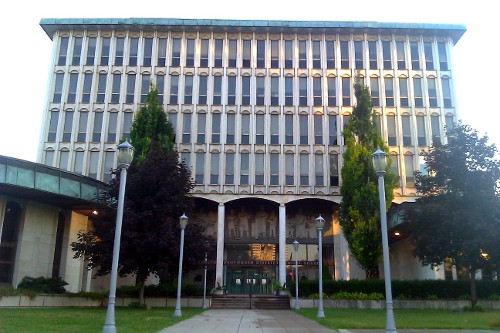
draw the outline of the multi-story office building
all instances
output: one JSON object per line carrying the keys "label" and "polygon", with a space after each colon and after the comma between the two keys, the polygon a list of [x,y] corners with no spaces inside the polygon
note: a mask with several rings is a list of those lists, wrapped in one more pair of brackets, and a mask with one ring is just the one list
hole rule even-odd
{"label": "multi-story office building", "polygon": [[424,268],[412,257],[409,242],[397,239],[398,205],[416,198],[412,173],[420,168],[419,154],[435,140],[445,140],[444,127],[457,121],[452,64],[453,47],[466,30],[463,25],[415,24],[365,22],[259,21],[149,19],[42,19],[40,24],[53,42],[52,60],[38,161],[108,182],[116,162],[116,147],[121,138],[128,138],[134,115],[147,96],[151,81],[156,85],[166,113],[176,132],[176,145],[181,158],[190,166],[196,185],[192,193],[196,200],[196,209],[205,216],[206,232],[217,240],[217,256],[214,261],[212,279],[235,293],[248,291],[250,281],[255,289],[265,293],[271,280],[285,281],[294,252],[292,242],[299,240],[300,277],[317,278],[318,252],[315,218],[321,214],[326,220],[323,243],[323,259],[334,279],[364,278],[364,274],[350,254],[338,222],[343,144],[342,131],[356,103],[353,87],[355,77],[360,77],[370,89],[380,133],[390,148],[393,170],[401,177],[390,214],[392,278],[444,278],[444,272]]}

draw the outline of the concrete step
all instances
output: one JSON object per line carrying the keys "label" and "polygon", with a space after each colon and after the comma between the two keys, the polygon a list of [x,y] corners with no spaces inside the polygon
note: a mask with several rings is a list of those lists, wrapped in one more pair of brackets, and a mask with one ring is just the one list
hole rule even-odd
{"label": "concrete step", "polygon": [[214,308],[239,309],[290,309],[290,300],[289,296],[261,295],[213,295],[211,307]]}

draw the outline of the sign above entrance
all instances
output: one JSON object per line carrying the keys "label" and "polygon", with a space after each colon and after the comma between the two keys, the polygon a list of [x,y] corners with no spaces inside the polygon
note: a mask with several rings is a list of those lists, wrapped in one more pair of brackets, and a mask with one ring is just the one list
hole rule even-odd
{"label": "sign above entrance", "polygon": [[[279,261],[273,260],[269,261],[255,260],[225,260],[223,265],[233,266],[237,266],[235,265],[242,266],[269,266],[267,265],[275,266],[279,264]],[[320,262],[316,261],[298,261],[297,263],[298,265],[307,266],[318,266]],[[296,261],[287,261],[286,264],[289,265],[294,265]]]}

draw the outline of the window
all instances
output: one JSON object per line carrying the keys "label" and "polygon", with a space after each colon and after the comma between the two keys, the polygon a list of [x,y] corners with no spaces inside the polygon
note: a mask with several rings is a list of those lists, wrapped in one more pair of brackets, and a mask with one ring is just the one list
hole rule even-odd
{"label": "window", "polygon": [[415,70],[420,70],[420,58],[419,53],[418,42],[410,42],[410,50],[412,69]]}
{"label": "window", "polygon": [[261,76],[257,77],[256,78],[256,105],[262,106],[265,105],[265,77]]}
{"label": "window", "polygon": [[215,40],[214,55],[214,67],[222,67],[222,52],[223,40],[221,39],[217,39]]}
{"label": "window", "polygon": [[450,82],[449,78],[442,77],[441,80],[443,93],[443,97],[444,107],[447,108],[451,108],[452,106],[451,91],[450,86]]}
{"label": "window", "polygon": [[270,156],[270,185],[279,185],[279,176],[280,172],[279,165],[279,156],[281,156],[277,153],[271,153]]}
{"label": "window", "polygon": [[98,77],[98,87],[96,99],[96,103],[105,103],[105,96],[106,88],[107,74],[103,73],[100,73]]}
{"label": "window", "polygon": [[293,115],[289,114],[286,114],[285,117],[285,144],[293,144]]}
{"label": "window", "polygon": [[70,111],[66,111],[65,113],[65,117],[63,131],[62,142],[70,142],[71,140],[72,128],[73,118],[74,112]]}
{"label": "window", "polygon": [[152,52],[153,42],[153,38],[146,38],[144,39],[143,54],[143,66],[151,66],[152,64]]}
{"label": "window", "polygon": [[355,67],[357,69],[362,69],[363,67],[363,42],[361,41],[354,41],[354,45]]}
{"label": "window", "polygon": [[71,65],[77,66],[80,65],[81,58],[82,44],[83,38],[81,37],[75,37],[74,41],[73,50],[72,60]]}
{"label": "window", "polygon": [[326,54],[326,62],[327,68],[335,68],[335,42],[333,41],[327,41],[325,42]]}
{"label": "window", "polygon": [[413,187],[415,186],[414,181],[414,172],[413,155],[405,155],[404,158],[405,168],[405,172],[406,186],[409,187]]}
{"label": "window", "polygon": [[222,101],[222,77],[220,76],[216,76],[214,77],[213,78],[213,105],[221,105]]}
{"label": "window", "polygon": [[184,103],[182,104],[192,104],[193,100],[193,77],[192,75],[188,75],[184,77],[185,80],[184,85]]}
{"label": "window", "polygon": [[58,60],[57,64],[58,66],[62,66],[66,65],[67,55],[68,49],[69,37],[61,37],[60,42]]}
{"label": "window", "polygon": [[394,99],[394,89],[393,78],[391,77],[385,77],[384,80],[386,105],[387,107],[391,107],[395,106]]}
{"label": "window", "polygon": [[315,185],[318,186],[324,186],[324,170],[323,172],[324,164],[324,156],[321,154],[316,154],[315,157]]}
{"label": "window", "polygon": [[180,66],[181,56],[181,39],[179,38],[173,38],[172,41],[171,61],[171,66],[174,67],[178,67]]}
{"label": "window", "polygon": [[60,103],[62,98],[62,92],[63,86],[64,74],[62,73],[57,73],[55,79],[54,92],[52,102],[55,103]]}
{"label": "window", "polygon": [[285,77],[285,106],[292,106],[293,104],[293,78],[291,77]]}
{"label": "window", "polygon": [[198,104],[202,105],[206,105],[207,103],[207,86],[208,76],[204,75],[203,76],[199,76],[198,99]]}
{"label": "window", "polygon": [[[397,176],[399,179],[399,162],[398,155],[390,155],[389,157],[391,160],[391,164],[390,168],[391,172]],[[397,188],[398,187],[400,187],[400,181],[398,178]]]}
{"label": "window", "polygon": [[190,38],[186,40],[186,67],[194,67],[195,53],[195,40]]}
{"label": "window", "polygon": [[67,103],[75,103],[76,101],[77,88],[78,78],[78,73],[71,73],[70,76],[69,89],[67,99]]}
{"label": "window", "polygon": [[83,89],[82,93],[82,97],[81,102],[84,103],[90,103],[91,92],[92,84],[92,80],[93,74],[91,73],[85,73],[84,76]]}
{"label": "window", "polygon": [[285,184],[288,185],[294,185],[294,154],[292,153],[286,153],[285,156]]}
{"label": "window", "polygon": [[373,106],[380,106],[380,100],[379,85],[379,81],[378,77],[370,77],[370,84],[371,98]]}
{"label": "window", "polygon": [[163,37],[162,37],[158,39],[158,49],[157,62],[157,66],[161,66],[162,67],[166,66],[166,60],[167,38]]}
{"label": "window", "polygon": [[[123,122],[122,137],[125,139],[130,140],[130,132],[132,127],[133,117],[133,112],[126,112],[124,113],[123,114],[124,118]],[[173,122],[172,125],[174,128],[175,129]]]}
{"label": "window", "polygon": [[62,151],[60,151],[59,162],[58,168],[64,170],[68,170],[69,152],[70,151],[64,150]]}
{"label": "window", "polygon": [[314,77],[313,80],[313,96],[314,106],[322,106],[322,95],[321,82],[321,78],[319,77]]}
{"label": "window", "polygon": [[209,65],[208,60],[209,62],[209,40],[207,39],[201,39],[200,46],[200,62],[199,66],[202,67],[208,67]]}
{"label": "window", "polygon": [[383,68],[386,69],[392,69],[392,62],[391,45],[390,41],[383,41],[382,43],[383,63]]}
{"label": "window", "polygon": [[427,79],[428,87],[429,103],[429,107],[434,108],[438,106],[437,99],[436,83],[436,79],[434,78],[429,78]]}
{"label": "window", "polygon": [[257,114],[255,117],[256,121],[255,132],[255,144],[264,144],[264,130],[265,126],[264,121],[264,114]]}
{"label": "window", "polygon": [[251,97],[250,88],[250,76],[243,76],[242,79],[242,86],[241,99],[242,97],[241,104],[244,105],[250,105],[250,95]]}
{"label": "window", "polygon": [[397,42],[396,42],[397,62],[397,68],[401,70],[407,68],[406,63],[405,43],[400,41],[399,41]]}
{"label": "window", "polygon": [[200,113],[196,116],[198,117],[197,128],[197,138],[196,143],[200,144],[204,144],[205,143],[206,125],[206,114],[204,113]]}
{"label": "window", "polygon": [[308,115],[299,115],[299,136],[300,134],[299,143],[302,144],[308,144]]}
{"label": "window", "polygon": [[237,67],[237,54],[238,49],[237,44],[238,46],[238,40],[236,39],[229,39],[228,44],[228,67]]}
{"label": "window", "polygon": [[121,78],[121,74],[113,74],[112,79],[112,88],[111,103],[119,103],[120,95],[120,88]]}
{"label": "window", "polygon": [[213,113],[212,116],[212,136],[211,143],[217,144],[220,143],[221,122],[221,114],[219,113]]}
{"label": "window", "polygon": [[279,40],[271,40],[271,68],[279,68],[279,64],[280,48],[280,44]]}
{"label": "window", "polygon": [[403,107],[407,107],[409,106],[408,89],[408,79],[404,77],[400,78],[399,79],[399,84],[400,102],[400,106]]}
{"label": "window", "polygon": [[344,69],[348,69],[349,67],[349,42],[347,41],[340,41],[340,46],[341,64],[341,68]]}
{"label": "window", "polygon": [[178,104],[178,100],[179,82],[179,76],[177,75],[171,75],[170,80],[170,87],[169,100],[169,104]]}
{"label": "window", "polygon": [[234,173],[235,169],[234,160],[234,156],[235,154],[231,152],[227,152],[229,153],[226,153],[226,157],[225,180],[225,184],[234,184]]}
{"label": "window", "polygon": [[102,127],[103,119],[103,112],[95,112],[94,115],[93,131],[92,136],[92,142],[100,142],[101,140]]}
{"label": "window", "polygon": [[344,130],[346,126],[348,126],[350,118],[350,114],[346,114],[342,116],[343,126]]}
{"label": "window", "polygon": [[184,163],[191,171],[192,169],[190,162],[190,152],[181,152],[181,159],[182,163]]}
{"label": "window", "polygon": [[375,114],[373,119],[374,123],[375,126],[378,134],[382,137],[382,130],[381,115],[379,114]]}
{"label": "window", "polygon": [[453,115],[446,115],[445,117],[445,121],[446,129],[447,131],[451,130],[455,127],[454,118],[453,120]]}
{"label": "window", "polygon": [[106,142],[111,143],[115,143],[117,140],[117,123],[118,113],[116,112],[110,112],[109,114],[108,125],[108,129],[107,138]]}
{"label": "window", "polygon": [[241,117],[241,144],[249,144],[250,134],[250,115],[248,114],[242,114]]}
{"label": "window", "polygon": [[418,115],[416,116],[417,134],[418,146],[425,146],[427,145],[426,138],[426,134],[425,119],[423,115]]}
{"label": "window", "polygon": [[44,164],[48,166],[53,166],[54,155],[54,151],[52,150],[46,150],[45,153],[45,160]]}
{"label": "window", "polygon": [[271,114],[270,119],[271,124],[270,125],[270,144],[279,144],[279,115],[277,114]]}
{"label": "window", "polygon": [[76,151],[75,154],[75,156],[73,164],[73,171],[78,174],[83,174],[83,167],[84,151]]}
{"label": "window", "polygon": [[265,68],[265,62],[266,48],[266,44],[265,40],[257,40],[257,68]]}
{"label": "window", "polygon": [[249,183],[249,153],[244,152],[240,154],[240,184],[243,185],[248,185]]}
{"label": "window", "polygon": [[307,42],[304,40],[299,40],[298,43],[298,54],[299,68],[305,69],[306,67],[307,69]]}
{"label": "window", "polygon": [[338,162],[338,155],[334,154],[330,155],[329,159],[330,165],[330,186],[339,186],[339,181]]}
{"label": "window", "polygon": [[114,161],[115,152],[113,151],[107,151],[105,152],[104,161],[104,173],[103,182],[108,183],[112,180],[112,176]]}
{"label": "window", "polygon": [[372,69],[378,69],[377,60],[377,42],[375,41],[370,41],[368,42],[369,60],[369,68]]}
{"label": "window", "polygon": [[342,77],[342,100],[343,106],[350,106],[351,104],[351,96],[350,98],[351,92],[351,85],[350,78],[348,77]]}
{"label": "window", "polygon": [[433,51],[432,46],[432,42],[424,42],[424,50],[425,58],[426,70],[434,70]]}
{"label": "window", "polygon": [[423,103],[422,86],[422,82],[421,78],[415,78],[413,79],[414,89],[414,99],[415,107],[423,107]]}
{"label": "window", "polygon": [[226,143],[229,144],[234,144],[235,142],[235,114],[227,114],[226,136]]}
{"label": "window", "polygon": [[[175,132],[177,128],[177,117],[178,117],[176,112],[171,112],[169,113],[168,114],[168,120],[171,124]],[[176,139],[175,142],[178,142]],[[175,137],[174,138],[175,140]]]}
{"label": "window", "polygon": [[109,64],[110,48],[110,37],[103,37],[101,40],[101,50],[100,65],[102,66],[106,66]]}
{"label": "window", "polygon": [[305,154],[300,154],[300,185],[309,185],[309,155]]}
{"label": "window", "polygon": [[136,74],[127,74],[127,79],[126,98],[126,103],[130,104],[134,103],[134,96],[135,88]]}
{"label": "window", "polygon": [[86,141],[86,137],[88,120],[88,112],[79,112],[78,135],[77,133],[77,142],[84,142]]}
{"label": "window", "polygon": [[243,44],[242,61],[242,67],[246,68],[250,68],[251,66],[251,40],[243,40]]}
{"label": "window", "polygon": [[335,115],[329,115],[328,118],[329,140],[329,144],[332,145],[336,145],[338,144],[337,133],[337,116]]}
{"label": "window", "polygon": [[440,122],[439,115],[432,115],[431,118],[432,141],[432,145],[436,145],[441,143],[441,139]]}
{"label": "window", "polygon": [[114,65],[118,66],[122,66],[123,64],[124,52],[124,48],[125,38],[123,37],[117,37],[116,40],[116,45]]}
{"label": "window", "polygon": [[314,117],[314,143],[317,144],[323,144],[323,116],[320,114],[315,114]]}
{"label": "window", "polygon": [[449,70],[447,56],[446,46],[445,42],[438,42],[438,52],[439,58],[440,68],[442,71],[447,70]]}
{"label": "window", "polygon": [[85,61],[85,65],[89,66],[93,66],[95,61],[95,53],[96,49],[97,39],[96,37],[89,37],[87,40],[87,57]]}
{"label": "window", "polygon": [[386,118],[387,123],[388,141],[388,145],[391,146],[396,146],[397,144],[396,125],[396,120],[395,115],[388,115]]}
{"label": "window", "polygon": [[321,42],[319,41],[312,41],[312,64],[313,68],[320,69],[321,67],[321,46],[320,48]]}
{"label": "window", "polygon": [[205,155],[207,155],[203,152],[197,152],[195,155],[196,162],[195,169],[195,183],[198,184],[203,184],[205,171],[204,169],[205,165]]}
{"label": "window", "polygon": [[191,114],[189,113],[184,113],[183,116],[183,126],[182,139],[182,143],[190,143],[191,137]]}
{"label": "window", "polygon": [[335,106],[337,105],[336,100],[336,78],[332,77],[328,77],[327,79],[328,91],[328,101],[327,105],[330,106]]}
{"label": "window", "polygon": [[402,115],[401,117],[402,129],[403,141],[403,145],[407,147],[412,145],[411,132],[411,125],[410,116],[408,115]]}
{"label": "window", "polygon": [[227,104],[230,105],[235,105],[236,103],[236,77],[234,76],[230,76],[226,79],[228,79],[228,100]]}
{"label": "window", "polygon": [[307,82],[308,78],[306,77],[299,77],[299,105],[302,106],[307,106],[308,104],[308,95]]}
{"label": "window", "polygon": [[293,68],[293,41],[291,40],[285,40],[285,67],[286,69],[290,69]]}
{"label": "window", "polygon": [[219,180],[219,171],[220,173],[219,166],[219,158],[220,154],[218,153],[214,152],[210,154],[211,161],[210,176],[210,184],[218,184]]}
{"label": "window", "polygon": [[165,76],[166,75],[158,73],[156,77],[156,85],[158,92],[158,100],[160,104],[163,104],[164,98],[164,90],[165,80]]}
{"label": "window", "polygon": [[279,77],[271,77],[271,106],[278,106],[279,104]]}
{"label": "window", "polygon": [[262,153],[256,153],[255,156],[255,185],[264,185],[264,156],[266,156]]}

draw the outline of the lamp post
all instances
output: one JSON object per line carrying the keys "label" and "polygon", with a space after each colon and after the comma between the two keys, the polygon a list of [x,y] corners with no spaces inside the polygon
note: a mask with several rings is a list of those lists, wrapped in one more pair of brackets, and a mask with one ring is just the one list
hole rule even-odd
{"label": "lamp post", "polygon": [[298,282],[299,278],[298,273],[298,260],[297,256],[299,247],[299,243],[296,239],[293,243],[294,250],[295,254],[295,300],[295,309],[297,310],[301,309],[300,308],[298,297]]}
{"label": "lamp post", "polygon": [[321,214],[314,220],[316,221],[316,225],[318,232],[318,250],[319,272],[319,297],[317,317],[320,318],[324,318],[325,316],[323,308],[323,292],[322,269],[322,230],[324,226],[325,222],[324,218],[322,218]]}
{"label": "lamp post", "polygon": [[208,263],[207,256],[208,246],[208,242],[205,242],[205,248],[204,267],[204,276],[203,291],[203,295],[202,308],[205,309],[209,306],[207,306],[206,297],[207,277],[207,267]]}
{"label": "lamp post", "polygon": [[385,332],[397,332],[396,330],[393,312],[393,308],[391,284],[389,254],[387,225],[387,220],[385,196],[385,187],[384,176],[387,165],[387,154],[378,148],[371,156],[372,163],[378,177],[379,200],[380,204],[381,234],[382,232],[383,262],[383,266],[385,283],[386,297],[386,325]]}
{"label": "lamp post", "polygon": [[177,293],[176,304],[173,316],[178,317],[182,316],[181,307],[181,291],[182,269],[183,258],[184,236],[184,230],[186,226],[188,221],[188,218],[184,213],[179,219],[181,231],[180,246],[179,267],[178,276],[178,280]]}
{"label": "lamp post", "polygon": [[117,146],[118,150],[117,163],[118,164],[117,169],[121,169],[120,174],[119,194],[115,230],[115,234],[113,248],[112,266],[110,279],[109,296],[105,321],[102,333],[116,333],[115,318],[115,309],[116,291],[117,277],[119,257],[121,234],[124,205],[124,197],[126,184],[127,170],[133,158],[135,148],[126,141]]}

